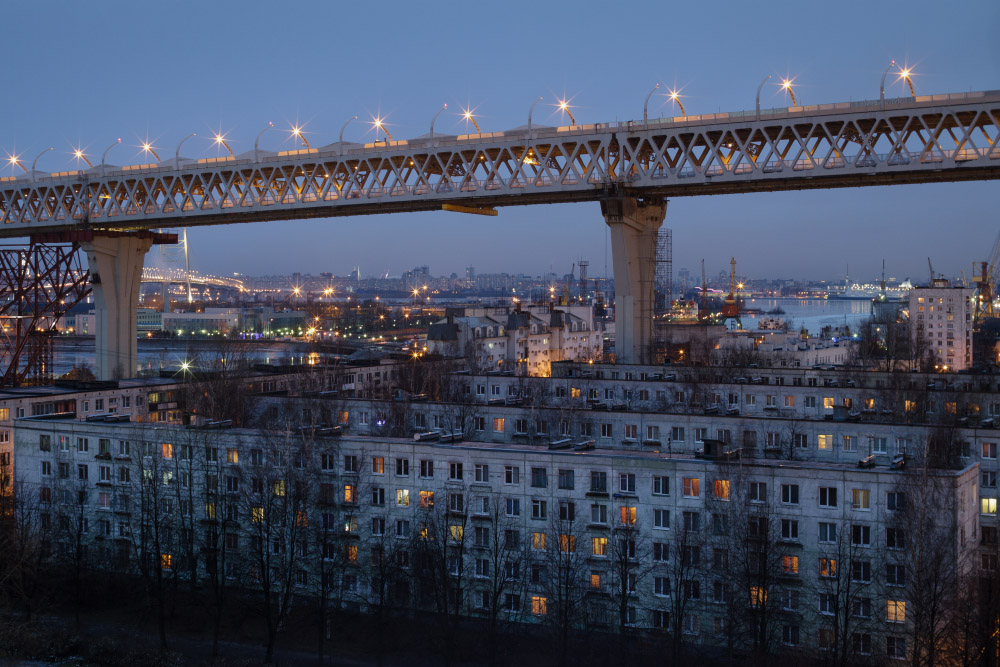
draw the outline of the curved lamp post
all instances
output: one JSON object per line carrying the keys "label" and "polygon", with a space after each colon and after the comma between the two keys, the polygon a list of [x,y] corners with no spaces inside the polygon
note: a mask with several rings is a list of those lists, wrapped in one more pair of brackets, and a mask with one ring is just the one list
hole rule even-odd
{"label": "curved lamp post", "polygon": [[575,119],[566,100],[560,100],[558,106],[559,110],[565,113],[569,116],[571,122],[571,126],[576,126]]}
{"label": "curved lamp post", "polygon": [[36,156],[32,164],[32,168],[30,174],[31,179],[34,180],[34,174],[36,169],[36,165],[39,158],[47,152],[52,151],[55,147],[50,147],[45,149]]}
{"label": "curved lamp post", "polygon": [[376,130],[376,144],[378,140],[378,130],[382,131],[386,134],[387,142],[392,142],[393,140],[391,135],[385,126],[381,117],[376,117],[373,122],[373,126]]}
{"label": "curved lamp post", "polygon": [[147,140],[140,147],[145,153],[152,154],[156,160],[158,165],[161,161],[159,156],[156,152],[153,146]]}
{"label": "curved lamp post", "polygon": [[107,153],[114,147],[120,144],[122,140],[119,138],[113,143],[103,152],[101,160],[101,174],[103,178],[105,171],[105,162]]}
{"label": "curved lamp post", "polygon": [[793,106],[798,106],[798,105],[793,89],[793,85],[791,80],[787,79],[783,79],[781,85],[783,90],[784,90],[790,94]]}
{"label": "curved lamp post", "polygon": [[682,117],[686,116],[686,113],[678,91],[674,90],[670,91],[669,99],[677,104],[680,110]]}
{"label": "curved lamp post", "polygon": [[225,135],[216,133],[213,137],[213,141],[218,145],[220,145],[226,148],[232,158],[235,159],[235,155],[228,143],[226,139]]}
{"label": "curved lamp post", "polygon": [[177,146],[175,153],[175,168],[179,168],[180,151],[181,147],[188,139],[192,137],[197,136],[197,132],[192,132],[181,140]]}
{"label": "curved lamp post", "polygon": [[433,146],[434,136],[434,126],[437,118],[441,113],[447,109],[447,104],[445,103],[442,108],[438,110],[433,117],[430,126],[430,145]]}
{"label": "curved lamp post", "polygon": [[311,150],[311,147],[303,132],[301,127],[297,126],[292,126],[291,131],[292,135],[298,139],[302,141],[306,148]]}
{"label": "curved lamp post", "polygon": [[644,123],[645,128],[648,124],[648,103],[655,91],[659,89],[660,85],[661,84],[657,83],[647,96],[644,103],[643,115]]}
{"label": "curved lamp post", "polygon": [[895,65],[895,60],[892,60],[889,65],[884,72],[881,78],[880,87],[880,107],[884,108],[885,92],[885,81],[886,77],[889,72]]}
{"label": "curved lamp post", "polygon": [[528,129],[529,139],[531,134],[532,128],[532,116],[534,107],[536,106],[538,102],[542,101],[543,97],[539,96],[535,102],[534,101],[529,110],[528,119]]}
{"label": "curved lamp post", "polygon": [[338,151],[339,154],[342,154],[343,141],[343,135],[346,128],[353,121],[358,119],[357,115],[353,116],[344,123],[341,129],[339,134]]}
{"label": "curved lamp post", "polygon": [[471,121],[476,129],[478,134],[482,134],[480,127],[474,117],[471,110],[463,110],[463,118],[467,121]]}
{"label": "curved lamp post", "polygon": [[758,121],[760,118],[760,94],[764,84],[773,77],[770,74],[762,81],[757,90],[756,97],[756,117]]}
{"label": "curved lamp post", "polygon": [[273,122],[269,121],[268,125],[258,134],[255,140],[254,149],[254,154],[255,162],[259,160],[259,140],[263,134],[274,126]]}
{"label": "curved lamp post", "polygon": [[88,165],[88,168],[93,168],[92,164],[83,151],[79,148],[75,148],[73,152],[73,156],[77,159],[82,160]]}

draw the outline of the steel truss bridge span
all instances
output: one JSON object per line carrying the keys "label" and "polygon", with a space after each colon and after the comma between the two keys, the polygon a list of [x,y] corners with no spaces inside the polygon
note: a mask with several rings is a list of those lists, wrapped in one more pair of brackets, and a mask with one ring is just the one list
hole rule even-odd
{"label": "steel truss bridge span", "polygon": [[611,192],[640,198],[988,179],[1000,178],[1000,91],[982,92],[786,108],[632,122],[560,127],[523,127],[511,131],[457,136],[438,135],[406,141],[330,145],[322,148],[280,152],[253,151],[231,158],[165,160],[161,164],[102,168],[0,179],[0,238],[79,228],[127,231],[137,229],[433,210],[449,205],[477,210],[499,206],[600,200]]}

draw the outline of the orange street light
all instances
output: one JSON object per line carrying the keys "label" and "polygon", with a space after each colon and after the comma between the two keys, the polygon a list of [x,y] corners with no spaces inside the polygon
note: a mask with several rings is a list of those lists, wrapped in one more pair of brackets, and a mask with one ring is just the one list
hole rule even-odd
{"label": "orange street light", "polygon": [[681,112],[681,116],[686,116],[686,113],[683,104],[680,99],[679,91],[675,90],[671,90],[668,97],[673,102],[677,104]]}
{"label": "orange street light", "polygon": [[576,125],[574,116],[571,111],[567,100],[559,100],[558,109],[568,115],[572,125]]}
{"label": "orange street light", "polygon": [[93,166],[81,148],[78,147],[73,150],[73,156],[78,160],[83,160],[87,164],[89,168],[93,168]]}
{"label": "orange street light", "polygon": [[373,118],[372,126],[376,131],[376,143],[378,140],[378,132],[379,130],[383,131],[386,135],[388,143],[393,141],[391,134],[385,126],[384,118],[378,116]]}
{"label": "orange street light", "polygon": [[476,129],[477,133],[481,134],[481,130],[473,114],[471,109],[464,109],[462,116],[467,123],[471,121]]}
{"label": "orange street light", "polygon": [[302,141],[306,148],[307,149],[312,149],[308,141],[304,135],[302,127],[296,125],[291,127],[290,132],[293,136]]}
{"label": "orange street light", "polygon": [[798,105],[793,89],[793,84],[792,80],[788,79],[783,79],[781,85],[782,89],[788,93],[791,97],[792,102],[794,107]]}
{"label": "orange street light", "polygon": [[213,141],[216,146],[220,146],[225,148],[229,153],[231,157],[235,159],[235,155],[231,148],[226,139],[226,135],[219,133],[215,133],[213,137]]}

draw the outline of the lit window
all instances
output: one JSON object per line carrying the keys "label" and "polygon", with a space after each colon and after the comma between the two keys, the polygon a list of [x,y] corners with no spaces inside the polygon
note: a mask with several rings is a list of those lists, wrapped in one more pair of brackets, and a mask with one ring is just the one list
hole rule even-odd
{"label": "lit window", "polygon": [[713,494],[716,499],[726,501],[730,500],[731,484],[729,480],[715,480],[713,484]]}
{"label": "lit window", "polygon": [[[251,508],[251,519],[253,523],[261,523],[264,518],[264,508],[259,506]],[[214,517],[214,505],[212,508],[212,514]]]}
{"label": "lit window", "polygon": [[852,489],[852,509],[859,510],[866,510],[870,509],[870,491],[867,489]]}
{"label": "lit window", "polygon": [[532,615],[543,616],[547,614],[547,598],[543,596],[532,596],[531,603]]}
{"label": "lit window", "polygon": [[997,515],[997,498],[982,497],[981,500],[981,513],[988,515]]}
{"label": "lit window", "polygon": [[560,534],[560,551],[567,553],[571,553],[575,552],[575,536],[564,534]]}
{"label": "lit window", "polygon": [[605,537],[592,537],[592,553],[596,556],[607,556],[607,549],[608,539]]}
{"label": "lit window", "polygon": [[396,494],[396,504],[399,506],[409,506],[410,502],[408,489],[397,489]]}
{"label": "lit window", "polygon": [[161,444],[162,457],[165,459],[173,459],[173,448],[172,444],[166,443]]}
{"label": "lit window", "polygon": [[504,432],[504,418],[493,418],[493,432],[500,433]]}
{"label": "lit window", "polygon": [[238,464],[238,450],[235,448],[227,448],[227,463],[232,464]]}
{"label": "lit window", "polygon": [[684,497],[692,498],[696,498],[700,496],[700,478],[682,478],[683,493]]}
{"label": "lit window", "polygon": [[161,554],[161,569],[167,571],[172,570],[173,564],[173,558],[172,554],[166,553]]}
{"label": "lit window", "polygon": [[546,541],[547,535],[543,532],[533,532],[532,535],[532,548],[538,550],[546,550]]}
{"label": "lit window", "polygon": [[901,600],[887,600],[887,622],[904,623],[906,619],[906,602]]}
{"label": "lit window", "polygon": [[798,574],[798,557],[796,556],[784,555],[782,563],[784,574]]}
{"label": "lit window", "polygon": [[621,523],[624,525],[635,525],[637,518],[637,508],[633,506],[620,506],[620,513]]}
{"label": "lit window", "polygon": [[750,595],[750,605],[753,607],[759,607],[765,604],[767,599],[767,591],[763,587],[751,586],[749,591]]}
{"label": "lit window", "polygon": [[837,563],[836,559],[824,558],[819,558],[819,571],[821,577],[835,577],[837,572]]}

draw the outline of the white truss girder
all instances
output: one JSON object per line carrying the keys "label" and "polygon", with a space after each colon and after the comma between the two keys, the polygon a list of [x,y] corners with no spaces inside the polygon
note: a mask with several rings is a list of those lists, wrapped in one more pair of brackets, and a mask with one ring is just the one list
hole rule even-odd
{"label": "white truss girder", "polygon": [[611,191],[639,196],[670,196],[1000,178],[1000,91],[811,106],[744,112],[631,122],[514,131],[362,145],[331,145],[324,148],[244,156],[111,168],[0,179],[0,238],[79,227],[120,230],[440,209],[446,203],[470,206],[496,206],[600,199]]}

